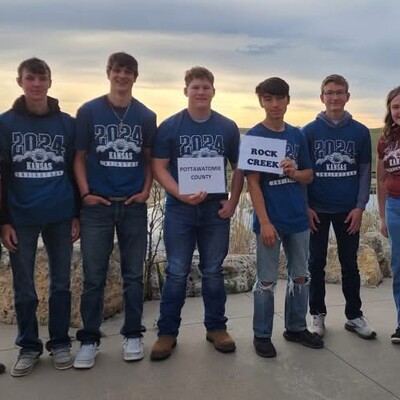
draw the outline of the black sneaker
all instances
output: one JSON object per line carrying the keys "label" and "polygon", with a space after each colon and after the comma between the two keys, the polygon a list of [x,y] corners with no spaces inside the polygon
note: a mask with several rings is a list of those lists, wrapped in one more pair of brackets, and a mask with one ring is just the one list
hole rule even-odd
{"label": "black sneaker", "polygon": [[305,346],[315,349],[319,349],[324,347],[324,343],[322,339],[318,334],[312,333],[307,329],[297,332],[286,330],[284,331],[283,335],[286,340],[294,342],[300,343]]}
{"label": "black sneaker", "polygon": [[270,338],[262,338],[254,336],[253,342],[256,353],[261,357],[267,358],[271,358],[276,357],[276,350],[273,344],[272,343]]}
{"label": "black sneaker", "polygon": [[391,336],[391,342],[394,344],[400,344],[400,327],[397,327],[395,333],[394,332]]}

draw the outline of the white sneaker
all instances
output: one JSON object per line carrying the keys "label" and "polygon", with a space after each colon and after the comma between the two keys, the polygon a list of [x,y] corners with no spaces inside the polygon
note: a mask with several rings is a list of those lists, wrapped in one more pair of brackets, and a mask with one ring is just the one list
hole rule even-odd
{"label": "white sneaker", "polygon": [[309,331],[318,335],[322,338],[324,337],[325,331],[325,318],[326,314],[318,314],[316,315],[311,315]]}
{"label": "white sneaker", "polygon": [[81,344],[81,345],[76,355],[74,362],[73,367],[79,369],[88,369],[93,367],[95,362],[95,358],[99,350],[97,344]]}
{"label": "white sneaker", "polygon": [[376,337],[376,332],[369,326],[367,321],[365,317],[363,316],[350,320],[348,320],[345,324],[345,329],[347,330],[355,333],[360,337],[364,339],[372,339]]}
{"label": "white sneaker", "polygon": [[143,341],[141,337],[137,338],[124,338],[123,347],[123,357],[125,361],[137,361],[143,359],[144,355],[144,350]]}

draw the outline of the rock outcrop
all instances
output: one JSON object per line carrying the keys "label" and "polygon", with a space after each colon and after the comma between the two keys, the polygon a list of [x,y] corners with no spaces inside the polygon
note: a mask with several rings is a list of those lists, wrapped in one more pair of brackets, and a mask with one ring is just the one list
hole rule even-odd
{"label": "rock outcrop", "polygon": [[[387,239],[383,238],[379,233],[368,233],[363,235],[359,249],[358,260],[362,285],[373,287],[377,287],[384,277],[390,277],[390,250]],[[224,265],[224,282],[227,293],[235,293],[251,291],[256,275],[256,264],[255,255],[241,255],[229,254],[225,260]],[[108,318],[122,311],[123,307],[118,245],[114,247],[111,257],[105,293],[103,318]],[[9,259],[8,252],[4,250],[0,266],[0,322],[12,324],[16,324],[12,285],[12,274]],[[42,244],[37,249],[37,254],[35,274],[36,286],[39,302],[37,315],[40,324],[47,324],[48,278],[47,256]],[[75,244],[73,252],[73,258],[71,272],[72,307],[71,316],[71,327],[81,327],[80,308],[80,296],[82,292],[82,271],[79,244]],[[148,297],[152,299],[159,299],[164,276],[165,256],[160,254],[156,259],[149,277],[145,282]],[[330,243],[328,249],[328,257],[326,269],[326,283],[341,283],[341,275],[336,244]],[[199,257],[196,253],[193,258],[192,269],[188,279],[187,296],[201,296],[201,274],[199,268]],[[285,256],[281,251],[279,271],[280,278],[286,279]]]}
{"label": "rock outcrop", "polygon": [[[119,253],[118,248],[115,248],[110,259],[110,266],[108,274],[105,293],[103,317],[105,319],[114,315],[122,310],[122,295],[119,262]],[[0,322],[11,324],[16,324],[12,284],[12,273],[9,259],[8,252],[4,251],[1,261],[0,268]],[[46,325],[48,320],[48,289],[49,281],[48,276],[47,255],[42,245],[39,245],[37,252],[35,271],[35,281],[39,304],[38,305],[37,316],[39,324]],[[73,257],[71,269],[71,285],[72,299],[71,322],[72,327],[81,327],[80,308],[80,296],[82,292],[82,275],[81,260],[79,246],[75,245],[73,252]]]}

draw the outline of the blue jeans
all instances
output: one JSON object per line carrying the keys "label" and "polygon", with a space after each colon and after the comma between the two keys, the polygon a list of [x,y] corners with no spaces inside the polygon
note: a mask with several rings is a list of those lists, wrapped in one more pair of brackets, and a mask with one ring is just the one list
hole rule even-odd
{"label": "blue jeans", "polygon": [[84,276],[83,291],[81,298],[81,314],[84,327],[77,332],[77,339],[85,344],[94,343],[100,343],[100,328],[103,317],[104,292],[110,256],[114,245],[114,233],[116,229],[120,253],[121,274],[123,282],[123,295],[125,314],[124,323],[120,332],[124,337],[141,337],[141,323],[143,307],[143,269],[147,240],[147,205],[143,203],[133,203],[127,206],[121,201],[112,201],[110,206],[99,204],[91,206],[83,205],[81,212],[81,245],[83,272]]}
{"label": "blue jeans", "polygon": [[350,224],[344,222],[349,213],[322,213],[318,212],[317,214],[320,221],[318,225],[318,231],[310,234],[310,246],[309,269],[311,277],[309,306],[310,305],[310,314],[315,315],[327,312],[325,302],[325,271],[329,234],[330,224],[332,223],[336,238],[338,251],[338,255],[341,266],[342,284],[342,290],[346,301],[345,312],[347,319],[354,319],[363,315],[361,310],[360,287],[360,278],[357,260],[357,253],[359,245],[359,232],[351,235],[346,232]]}
{"label": "blue jeans", "polygon": [[38,336],[38,325],[36,314],[38,303],[38,297],[35,289],[34,276],[35,262],[38,239],[40,232],[48,255],[50,284],[49,295],[49,320],[48,324],[50,340],[46,344],[46,349],[51,350],[59,347],[70,346],[69,329],[71,305],[70,278],[72,249],[71,234],[71,220],[59,223],[40,226],[33,226],[15,227],[18,243],[16,252],[9,252],[13,275],[13,282],[16,316],[17,316],[18,334],[16,340],[16,344],[21,347],[21,352],[36,351],[42,353],[43,345]]}
{"label": "blue jeans", "polygon": [[193,253],[197,244],[200,260],[199,268],[202,274],[202,293],[205,311],[204,324],[207,330],[226,329],[225,305],[226,299],[224,284],[222,264],[228,252],[230,220],[220,218],[218,212],[220,205],[220,200],[215,199],[206,201],[196,206],[188,205],[183,203],[175,204],[167,204],[164,223],[164,239],[167,258],[167,264],[165,280],[160,307],[160,316],[158,321],[159,335],[167,335],[178,336],[181,319],[181,310],[184,304],[186,295],[187,278],[191,268]]}
{"label": "blue jeans", "polygon": [[386,199],[386,220],[391,248],[391,266],[393,282],[393,294],[397,312],[397,326],[400,327],[400,199],[395,197],[387,196]]}
{"label": "blue jeans", "polygon": [[[257,279],[253,287],[254,303],[253,328],[254,336],[262,338],[271,338],[273,329],[274,303],[274,294],[278,275],[279,257],[281,245],[283,246],[287,262],[288,279],[285,298],[285,329],[296,332],[307,329],[306,320],[309,286],[307,280],[305,284],[298,284],[293,281],[297,278],[304,277],[308,279],[307,263],[309,240],[309,230],[288,235],[280,235],[281,240],[277,240],[273,247],[269,247],[264,245],[261,235],[257,234]],[[263,282],[271,283],[267,286]]]}

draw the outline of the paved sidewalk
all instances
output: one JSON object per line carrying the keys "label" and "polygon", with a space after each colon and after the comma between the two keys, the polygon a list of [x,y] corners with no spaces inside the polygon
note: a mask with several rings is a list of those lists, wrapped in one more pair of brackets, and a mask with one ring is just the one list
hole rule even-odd
{"label": "paved sidewalk", "polygon": [[[0,400],[64,400],[69,399],[102,400],[132,399],[163,400],[198,400],[246,399],[250,400],[333,399],[387,400],[400,399],[400,379],[398,372],[400,357],[400,346],[390,344],[390,336],[395,327],[395,312],[391,290],[391,280],[386,279],[379,288],[373,289],[362,288],[363,310],[378,334],[377,339],[372,341],[362,340],[354,334],[344,330],[344,304],[340,285],[327,285],[327,303],[328,307],[326,345],[322,350],[309,349],[294,343],[287,342],[282,338],[283,326],[284,282],[279,282],[276,297],[276,313],[273,340],[278,353],[277,359],[262,359],[254,353],[252,343],[252,293],[228,296],[227,309],[230,333],[236,338],[237,353],[227,354],[218,353],[205,339],[205,332],[202,322],[203,307],[201,298],[188,298],[184,307],[182,324],[177,346],[171,358],[162,362],[151,362],[148,357],[150,348],[156,337],[155,321],[158,316],[159,301],[145,302],[144,322],[148,329],[145,335],[145,359],[139,362],[127,363],[122,360],[122,341],[120,336],[121,316],[110,319],[103,324],[104,337],[94,369],[58,371],[54,369],[49,356],[44,354],[32,374],[22,378],[14,378],[8,375],[18,351],[14,347],[15,326],[0,325],[0,361],[7,365],[7,373],[0,376]],[[46,340],[46,329],[41,328],[43,339]],[[74,342],[73,348],[74,354],[79,344]]]}

